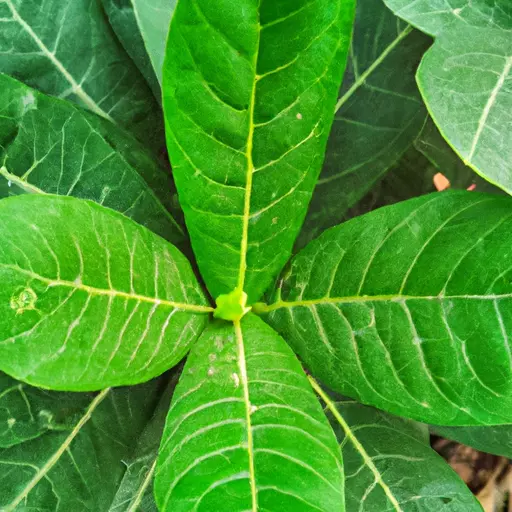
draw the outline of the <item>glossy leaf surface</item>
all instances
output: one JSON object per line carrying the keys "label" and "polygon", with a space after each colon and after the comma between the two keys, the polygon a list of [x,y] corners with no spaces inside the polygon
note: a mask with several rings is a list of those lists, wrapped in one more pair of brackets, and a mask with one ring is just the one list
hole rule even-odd
{"label": "glossy leaf surface", "polygon": [[81,391],[100,389],[107,386],[132,384],[145,381],[164,372],[182,358],[205,325],[209,308],[188,262],[179,251],[159,237],[118,213],[93,203],[69,197],[26,195],[0,200],[0,282],[0,369],[21,380],[50,389]]}
{"label": "glossy leaf surface", "polygon": [[276,302],[270,306],[258,306],[257,311],[270,313],[267,319],[288,341],[315,375],[332,389],[388,411],[432,423],[458,425],[494,424],[512,421],[512,361],[510,344],[512,292],[511,281],[512,255],[508,249],[512,203],[508,197],[456,191],[433,194],[385,208],[352,220],[325,233],[296,256],[275,295]]}
{"label": "glossy leaf surface", "polygon": [[111,30],[98,0],[75,0],[71,1],[53,0],[0,0],[0,72],[6,73],[43,92],[73,101],[108,119],[113,120],[133,131],[137,136],[155,148],[161,146],[161,117],[154,98],[139,72],[119,44]]}
{"label": "glossy leaf surface", "polygon": [[161,511],[199,511],[228,510],[232,512],[265,510],[278,512],[289,510],[334,512],[344,510],[342,465],[338,447],[332,431],[298,361],[282,338],[255,316],[247,315],[240,324],[214,323],[203,334],[192,350],[173,398],[161,447],[155,487],[157,502]]}
{"label": "glossy leaf surface", "polygon": [[0,198],[21,192],[42,194],[47,193],[72,196],[92,200],[105,206],[119,211],[174,243],[181,243],[184,238],[183,230],[171,214],[171,184],[168,176],[138,142],[114,125],[71,104],[45,95],[5,75],[0,76],[0,181],[5,182],[0,190]]}
{"label": "glossy leaf surface", "polygon": [[452,470],[443,458],[430,447],[428,429],[413,422],[349,401],[333,401],[327,395],[323,394],[327,404],[326,410],[340,442],[345,463],[346,475],[346,492],[347,510],[370,512],[388,510],[396,512],[422,511],[427,512],[481,512],[481,506],[458,475]]}
{"label": "glossy leaf surface", "polygon": [[325,162],[297,245],[302,247],[325,229],[341,222],[348,209],[361,199],[403,154],[421,130],[426,114],[415,80],[416,70],[421,58],[431,42],[430,38],[415,30],[394,15],[384,4],[382,0],[367,0],[357,4],[353,39],[347,67],[336,108],[336,112],[327,147]]}
{"label": "glossy leaf surface", "polygon": [[[124,462],[132,453],[137,439],[154,409],[156,384],[150,383],[143,386],[102,392],[98,395],[84,394],[48,393],[29,387],[23,388],[30,401],[23,402],[2,397],[1,406],[7,409],[14,429],[19,418],[24,425],[19,428],[28,433],[31,428],[29,423],[47,422],[49,428],[36,435],[22,435],[15,446],[0,448],[0,509],[6,512],[31,510],[74,511],[85,511],[96,512],[109,510],[126,468]],[[0,396],[8,389],[1,388]],[[6,383],[2,376],[1,385]]]}
{"label": "glossy leaf surface", "polygon": [[258,299],[287,260],[300,227],[320,169],[350,40],[354,0],[304,0],[293,2],[222,0],[214,3],[203,0],[179,0],[170,29],[164,71],[164,102],[168,147],[181,202],[202,276],[214,298],[234,290],[247,292],[249,304]]}

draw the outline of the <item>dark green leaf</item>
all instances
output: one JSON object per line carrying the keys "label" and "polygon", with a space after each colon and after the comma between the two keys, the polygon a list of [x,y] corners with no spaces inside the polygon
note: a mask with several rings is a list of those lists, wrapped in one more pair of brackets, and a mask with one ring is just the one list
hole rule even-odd
{"label": "dark green leaf", "polygon": [[253,0],[220,0],[216,2],[201,0],[180,0],[175,12],[169,35],[164,73],[164,102],[169,150],[182,206],[185,213],[193,247],[204,279],[213,297],[236,290],[236,299],[242,302],[242,291],[247,292],[249,304],[258,299],[287,260],[301,225],[321,166],[328,133],[332,122],[337,91],[345,65],[353,18],[353,0],[308,0],[258,3]]}
{"label": "dark green leaf", "polygon": [[174,374],[168,387],[160,401],[154,415],[144,430],[133,455],[126,463],[126,471],[117,493],[108,512],[157,512],[157,508],[153,494],[153,482],[159,447],[172,393],[178,378],[178,374]]}
{"label": "dark green leaf", "polygon": [[225,510],[232,512],[251,511],[316,511],[335,512],[344,510],[342,465],[338,447],[332,431],[297,359],[283,340],[257,317],[250,315],[234,325],[218,322],[210,326],[193,348],[175,393],[165,428],[156,477],[156,499],[161,511],[192,511],[205,512]]}
{"label": "dark green leaf", "polygon": [[158,107],[150,90],[129,58],[118,43],[107,22],[98,0],[74,0],[70,1],[54,0],[1,0],[0,5],[0,71],[16,77],[29,85],[49,94],[69,99],[108,119],[113,120],[133,131],[138,137],[157,148],[161,145],[162,136],[161,119]]}
{"label": "dark green leaf", "polygon": [[454,427],[432,426],[432,430],[437,434],[448,439],[451,439],[484,452],[512,458],[512,425],[498,425],[496,426],[472,427]]}
{"label": "dark green leaf", "polygon": [[421,130],[426,114],[415,80],[416,69],[424,52],[430,43],[430,38],[416,31],[392,14],[380,0],[367,0],[358,3],[350,57],[336,109],[336,113],[327,148],[326,157],[320,179],[316,187],[304,227],[297,245],[301,247],[324,230],[342,221],[347,210],[363,197],[408,148]]}
{"label": "dark green leaf", "polygon": [[123,213],[174,243],[181,243],[184,238],[183,231],[169,211],[172,207],[170,199],[171,184],[168,176],[152,159],[136,140],[110,123],[71,104],[42,94],[5,75],[0,75],[0,89],[2,93],[0,104],[0,179],[2,186],[0,198],[23,192],[69,195],[92,200]]}
{"label": "dark green leaf", "polygon": [[110,22],[122,44],[139,68],[153,90],[159,101],[161,96],[160,83],[161,85],[166,41],[170,22],[177,0],[103,0],[103,4],[108,14]]}
{"label": "dark green leaf", "polygon": [[397,512],[419,511],[426,512],[481,512],[482,508],[461,479],[429,445],[429,437],[427,429],[413,422],[349,401],[333,401],[316,385],[318,391],[327,404],[330,419],[341,445],[345,464],[346,476],[345,486],[347,510],[370,512],[389,510]]}
{"label": "dark green leaf", "polygon": [[209,308],[188,262],[174,246],[118,213],[94,203],[73,198],[48,195],[23,195],[0,201],[0,323],[0,370],[31,384],[58,390],[84,391],[143,382],[167,370],[182,358],[205,325]]}
{"label": "dark green leaf", "polygon": [[[34,510],[41,511],[86,511],[95,512],[108,511],[125,472],[124,460],[131,455],[138,437],[154,409],[157,384],[153,382],[139,387],[102,391],[99,395],[83,394],[45,393],[40,390],[24,387],[28,401],[21,402],[15,397],[9,400],[10,392],[0,403],[8,409],[11,421],[20,419],[24,433],[17,444],[0,450],[0,509],[5,512]],[[45,421],[48,427],[34,436],[30,420],[35,425]],[[9,388],[0,389],[0,396]],[[1,380],[0,385],[4,385],[7,381]]]}
{"label": "dark green leaf", "polygon": [[509,337],[512,330],[512,253],[510,249],[511,198],[468,192],[453,191],[433,194],[391,206],[352,220],[325,233],[296,256],[275,295],[275,303],[270,306],[257,306],[257,311],[270,313],[268,320],[292,345],[312,371],[332,389],[388,411],[431,423],[456,425],[495,424],[512,421],[512,351]]}

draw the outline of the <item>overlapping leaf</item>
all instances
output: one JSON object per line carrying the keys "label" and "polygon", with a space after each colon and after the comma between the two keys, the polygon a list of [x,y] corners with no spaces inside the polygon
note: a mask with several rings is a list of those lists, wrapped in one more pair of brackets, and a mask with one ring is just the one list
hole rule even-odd
{"label": "overlapping leaf", "polygon": [[46,93],[73,101],[110,120],[114,120],[127,127],[153,147],[158,148],[162,142],[161,116],[154,98],[139,72],[118,43],[108,24],[98,0],[75,0],[71,1],[51,0],[0,0],[0,71],[9,74]]}
{"label": "overlapping leaf", "polygon": [[179,251],[159,237],[118,213],[94,203],[73,198],[47,195],[25,195],[0,200],[0,283],[0,369],[17,378],[35,385],[60,390],[93,390],[115,385],[124,385],[142,382],[162,373],[180,360],[205,326],[209,308],[188,262]]}
{"label": "overlapping leaf", "polygon": [[214,298],[235,290],[248,293],[250,303],[256,301],[287,260],[303,219],[321,164],[350,40],[354,0],[301,0],[297,2],[255,2],[251,0],[222,0],[214,3],[203,0],[179,0],[169,34],[164,75],[164,106],[169,151],[180,198],[201,272]]}
{"label": "overlapping leaf", "polygon": [[346,474],[346,493],[347,509],[362,512],[371,512],[389,510],[396,512],[414,511],[419,510],[427,512],[481,512],[481,507],[462,480],[429,445],[429,435],[425,428],[414,423],[353,402],[332,400],[318,387],[327,405],[326,410],[340,442],[344,458]]}
{"label": "overlapping leaf", "polygon": [[[12,429],[20,421],[17,444],[0,448],[0,509],[5,512],[33,510],[105,511],[109,509],[126,469],[124,462],[132,453],[138,437],[154,409],[158,382],[120,390],[103,391],[96,396],[85,394],[48,393],[28,387],[21,388],[26,394],[27,401],[19,401],[9,390],[10,384],[1,376],[0,407],[9,412]],[[33,435],[42,422],[48,427]]]}
{"label": "overlapping leaf", "polygon": [[507,0],[498,0],[490,2],[486,0],[458,0],[448,3],[443,0],[385,0],[386,4],[400,17],[436,37],[435,45],[427,52],[418,72],[418,80],[423,97],[432,116],[444,137],[466,163],[486,179],[510,193],[512,189],[512,174],[510,164],[512,160],[512,124],[509,113],[512,108],[512,95],[509,84],[512,79],[512,4]]}
{"label": "overlapping leaf", "polygon": [[388,207],[350,221],[326,232],[295,257],[275,296],[275,303],[269,306],[257,306],[257,310],[270,313],[267,319],[292,345],[314,374],[335,390],[386,410],[432,423],[458,425],[495,424],[512,421],[512,349],[510,345],[512,292],[511,279],[512,259],[509,230],[512,213],[512,203],[508,197],[454,191],[429,195]]}
{"label": "overlapping leaf", "polygon": [[424,52],[431,42],[430,38],[413,29],[390,12],[381,0],[369,0],[358,3],[350,56],[339,99],[336,106],[336,114],[328,143],[325,162],[297,245],[301,247],[325,229],[341,222],[348,209],[364,196],[407,149],[421,130],[426,114],[415,80],[416,69]]}
{"label": "overlapping leaf", "polygon": [[282,339],[256,316],[249,315],[234,326],[219,322],[210,326],[193,348],[174,396],[162,442],[155,486],[157,502],[161,511],[206,511],[227,510],[234,512],[264,510],[278,512],[290,510],[335,512],[344,510],[342,469],[339,449],[332,431],[298,361]]}
{"label": "overlapping leaf", "polygon": [[158,100],[162,97],[160,88],[165,52],[165,46],[170,22],[177,0],[103,0],[103,4],[107,12],[112,26],[127,52],[132,58],[152,88]]}
{"label": "overlapping leaf", "polygon": [[0,197],[17,194],[21,192],[69,195],[92,200],[123,213],[174,243],[181,243],[184,238],[183,230],[171,214],[171,185],[169,177],[134,139],[110,123],[71,104],[42,94],[5,75],[0,75],[0,179],[3,183],[0,192]]}
{"label": "overlapping leaf", "polygon": [[432,426],[433,432],[445,438],[454,440],[458,442],[484,452],[512,458],[512,425],[502,425],[478,427],[456,427]]}

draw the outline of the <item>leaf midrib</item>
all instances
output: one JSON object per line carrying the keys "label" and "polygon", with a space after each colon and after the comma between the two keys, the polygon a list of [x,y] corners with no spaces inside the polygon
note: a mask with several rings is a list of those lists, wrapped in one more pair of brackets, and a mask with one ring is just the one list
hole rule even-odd
{"label": "leaf midrib", "polygon": [[375,480],[383,490],[387,498],[396,512],[406,512],[401,508],[400,504],[390,488],[385,482],[380,472],[373,462],[372,458],[368,454],[338,410],[332,401],[312,376],[308,375],[308,379],[315,392],[317,393],[324,402],[342,428],[346,436],[350,441],[361,456],[365,464],[374,476]]}
{"label": "leaf midrib", "polygon": [[15,265],[3,264],[0,263],[0,268],[6,268],[24,274],[45,284],[49,287],[56,287],[60,286],[83,291],[91,295],[108,296],[141,302],[170,307],[175,309],[200,313],[210,313],[214,311],[213,307],[194,304],[175,302],[148,296],[125,292],[114,289],[106,289],[98,288],[76,282],[58,279],[54,280],[45,277],[31,271],[29,271]]}
{"label": "leaf midrib", "polygon": [[76,82],[76,81],[70,73],[42,41],[27,22],[22,18],[11,0],[5,0],[5,1],[13,16],[13,21],[19,24],[22,28],[32,39],[44,54],[57,69],[71,86],[73,91],[84,103],[92,111],[113,123],[116,123],[111,116],[105,111],[85,92],[80,84]]}
{"label": "leaf midrib", "polygon": [[374,302],[400,302],[412,300],[426,300],[430,301],[455,300],[459,299],[468,300],[496,300],[512,298],[512,293],[507,294],[491,294],[443,295],[422,296],[393,294],[389,295],[377,295],[373,296],[369,295],[361,296],[333,297],[324,297],[316,299],[312,299],[295,301],[280,301],[270,304],[259,303],[254,306],[255,312],[260,313],[268,313],[283,308],[306,307],[318,305],[329,304],[359,303]]}
{"label": "leaf midrib", "polygon": [[258,7],[257,44],[255,53],[253,59],[253,68],[254,72],[249,109],[249,128],[246,146],[246,156],[247,162],[244,207],[242,222],[242,236],[240,248],[240,263],[237,289],[241,293],[243,292],[247,270],[248,233],[249,227],[251,202],[253,171],[254,173],[253,150],[253,144],[255,124],[254,121],[254,115],[256,96],[256,86],[258,81],[257,66],[260,48],[261,30],[259,15],[259,11],[260,7]]}

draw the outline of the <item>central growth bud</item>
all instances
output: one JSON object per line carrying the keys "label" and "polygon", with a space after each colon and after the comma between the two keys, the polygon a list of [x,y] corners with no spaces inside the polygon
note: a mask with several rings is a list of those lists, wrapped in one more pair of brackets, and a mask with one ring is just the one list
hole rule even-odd
{"label": "central growth bud", "polygon": [[247,294],[240,289],[236,289],[227,294],[221,295],[216,299],[217,307],[214,312],[214,317],[217,318],[229,321],[238,321],[251,310],[251,307],[247,307]]}

